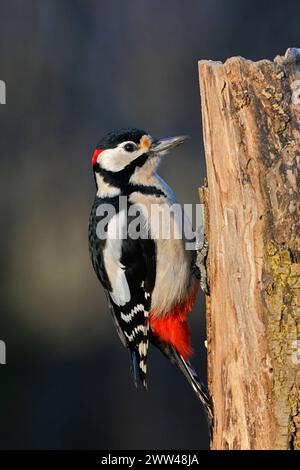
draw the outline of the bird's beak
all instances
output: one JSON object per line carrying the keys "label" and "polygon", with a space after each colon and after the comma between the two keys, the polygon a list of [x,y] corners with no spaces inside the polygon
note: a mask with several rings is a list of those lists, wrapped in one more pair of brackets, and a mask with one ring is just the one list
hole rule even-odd
{"label": "bird's beak", "polygon": [[154,154],[156,154],[163,155],[167,153],[171,150],[180,145],[190,137],[188,136],[175,136],[177,137],[165,138],[161,139],[153,142],[150,148],[150,152]]}

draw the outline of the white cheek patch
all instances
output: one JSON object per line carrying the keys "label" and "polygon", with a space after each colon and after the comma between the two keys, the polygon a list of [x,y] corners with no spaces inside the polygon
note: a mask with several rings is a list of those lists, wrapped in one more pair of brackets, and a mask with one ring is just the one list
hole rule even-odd
{"label": "white cheek patch", "polygon": [[130,163],[145,152],[142,148],[132,152],[127,152],[123,147],[126,143],[126,142],[119,145],[119,146],[112,149],[109,149],[102,151],[97,160],[97,161],[102,168],[106,170],[115,172],[120,171],[126,167]]}

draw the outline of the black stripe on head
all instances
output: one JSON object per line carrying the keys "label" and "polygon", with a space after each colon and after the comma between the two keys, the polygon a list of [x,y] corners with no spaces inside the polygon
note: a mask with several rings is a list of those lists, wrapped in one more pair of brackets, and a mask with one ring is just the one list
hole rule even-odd
{"label": "black stripe on head", "polygon": [[107,149],[113,148],[117,147],[120,143],[127,141],[131,141],[137,144],[139,144],[142,136],[148,134],[144,131],[136,128],[125,128],[123,129],[118,129],[110,132],[99,141],[96,148]]}

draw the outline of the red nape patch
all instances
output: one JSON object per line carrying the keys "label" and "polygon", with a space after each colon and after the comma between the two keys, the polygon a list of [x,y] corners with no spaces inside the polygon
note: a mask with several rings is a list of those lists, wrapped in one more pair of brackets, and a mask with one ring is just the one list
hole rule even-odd
{"label": "red nape patch", "polygon": [[155,310],[151,310],[149,316],[149,323],[154,334],[167,343],[172,345],[183,357],[186,361],[192,355],[193,351],[190,344],[190,339],[189,330],[187,322],[187,315],[192,308],[194,304],[199,285],[198,282],[188,300],[180,304],[176,304],[175,307],[162,318],[154,317]]}
{"label": "red nape patch", "polygon": [[103,150],[104,149],[95,149],[95,150],[92,157],[92,164],[93,166],[97,163],[97,159],[100,154]]}

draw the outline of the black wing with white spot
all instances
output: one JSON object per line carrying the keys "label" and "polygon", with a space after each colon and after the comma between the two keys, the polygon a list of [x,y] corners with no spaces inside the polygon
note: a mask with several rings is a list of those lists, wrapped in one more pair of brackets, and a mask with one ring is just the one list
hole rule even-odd
{"label": "black wing with white spot", "polygon": [[118,211],[119,207],[116,200],[116,214],[107,219],[107,226],[104,230],[103,236],[98,237],[96,231],[97,225],[103,216],[95,214],[102,200],[96,199],[90,218],[89,231],[89,238],[90,252],[94,268],[98,277],[105,289],[111,306],[112,314],[117,330],[122,341],[130,350],[131,368],[134,378],[137,370],[144,386],[146,388],[147,358],[149,339],[148,315],[151,307],[151,296],[155,282],[155,243],[152,239],[143,237],[133,239],[128,237],[121,239],[113,237],[116,227],[119,233],[127,232],[127,224],[131,222],[125,218],[125,211]]}

